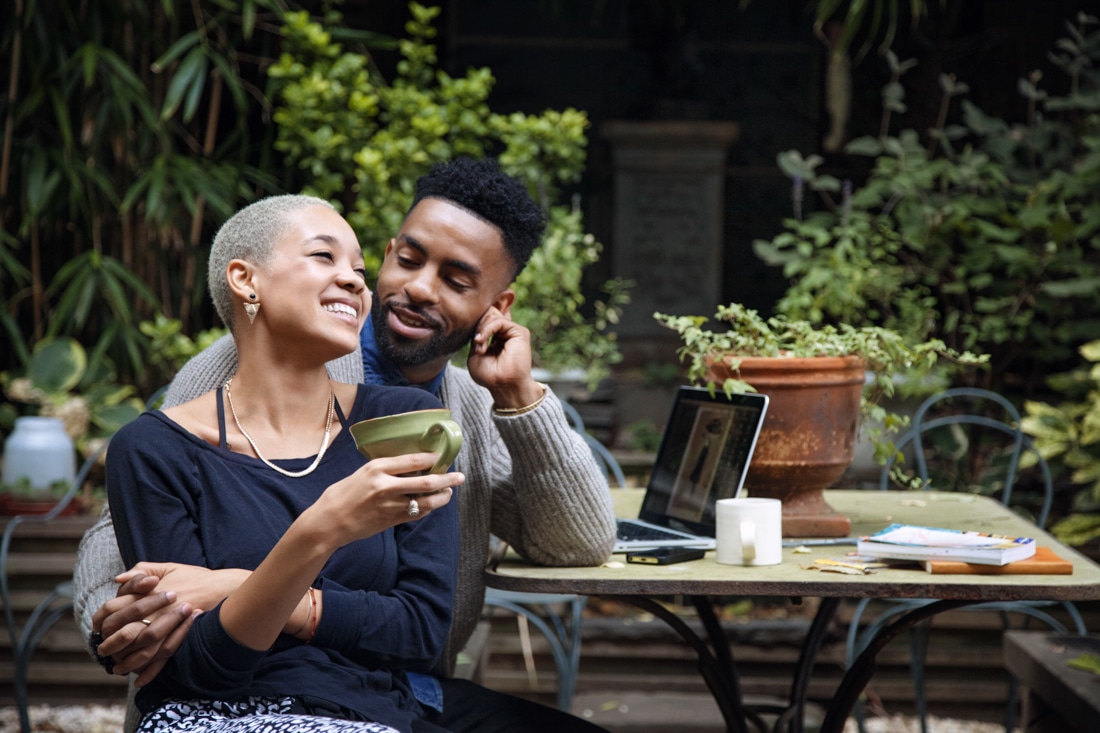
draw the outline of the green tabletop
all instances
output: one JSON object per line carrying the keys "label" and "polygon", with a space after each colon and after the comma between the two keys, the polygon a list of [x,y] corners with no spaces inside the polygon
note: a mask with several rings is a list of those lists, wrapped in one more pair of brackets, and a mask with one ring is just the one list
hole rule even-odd
{"label": "green tabletop", "polygon": [[[893,522],[981,531],[1010,536],[1030,536],[1074,564],[1072,575],[932,575],[917,566],[883,569],[867,575],[850,575],[809,569],[816,558],[840,557],[856,548],[852,545],[808,547],[808,552],[796,552],[794,548],[784,548],[781,565],[748,567],[717,564],[712,551],[702,560],[666,566],[627,564],[619,554],[604,566],[555,568],[531,565],[510,552],[496,567],[486,569],[487,585],[513,591],[607,595],[739,595],[809,597],[933,598],[975,601],[1032,600],[1100,600],[1100,566],[991,498],[957,493],[927,491],[827,490],[826,500],[837,511],[851,518],[853,536],[872,534]],[[645,491],[639,489],[611,489],[618,516],[636,517]]]}

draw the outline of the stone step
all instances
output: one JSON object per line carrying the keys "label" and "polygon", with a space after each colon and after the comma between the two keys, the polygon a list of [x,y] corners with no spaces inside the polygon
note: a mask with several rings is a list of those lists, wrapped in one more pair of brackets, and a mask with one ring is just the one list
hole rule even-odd
{"label": "stone step", "polygon": [[24,576],[30,579],[53,578],[55,582],[60,579],[71,578],[75,566],[76,558],[76,552],[14,552],[9,556],[8,569],[9,577],[15,579]]}
{"label": "stone step", "polygon": [[713,698],[707,693],[665,692],[656,695],[650,692],[621,691],[604,693],[596,692],[577,694],[571,712],[604,728],[611,733],[668,733],[673,730],[679,733],[725,733],[726,729],[719,709]]}

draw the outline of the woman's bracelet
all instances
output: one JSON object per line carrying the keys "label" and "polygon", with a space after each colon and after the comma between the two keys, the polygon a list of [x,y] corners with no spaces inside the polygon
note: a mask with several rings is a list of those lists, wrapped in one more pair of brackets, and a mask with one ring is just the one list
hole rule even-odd
{"label": "woman's bracelet", "polygon": [[548,393],[548,385],[544,383],[538,383],[542,389],[542,393],[536,401],[526,406],[518,408],[504,408],[494,407],[493,410],[495,414],[502,416],[517,416],[534,410],[544,401]]}
{"label": "woman's bracelet", "polygon": [[310,615],[307,620],[312,619],[312,625],[309,635],[305,641],[306,644],[310,644],[315,636],[317,630],[318,622],[317,604],[315,594],[315,590],[311,585],[308,589],[308,593],[310,601]]}
{"label": "woman's bracelet", "polygon": [[309,595],[308,590],[306,596],[308,602],[307,607],[307,614],[302,623],[291,635],[296,637],[305,629],[309,622],[312,608],[312,600]]}

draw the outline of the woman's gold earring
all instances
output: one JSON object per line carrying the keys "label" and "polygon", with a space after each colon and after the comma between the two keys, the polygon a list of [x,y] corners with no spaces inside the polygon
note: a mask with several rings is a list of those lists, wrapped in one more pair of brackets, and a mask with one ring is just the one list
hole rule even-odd
{"label": "woman's gold earring", "polygon": [[254,292],[249,295],[249,301],[244,302],[244,308],[249,319],[250,325],[254,323],[255,318],[259,310],[261,303],[257,301],[257,296]]}

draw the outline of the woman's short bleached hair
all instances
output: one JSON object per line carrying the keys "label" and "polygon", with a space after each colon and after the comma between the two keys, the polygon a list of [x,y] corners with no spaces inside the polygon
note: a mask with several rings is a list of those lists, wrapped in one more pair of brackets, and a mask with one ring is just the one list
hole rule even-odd
{"label": "woman's short bleached hair", "polygon": [[290,213],[316,206],[323,206],[334,209],[331,203],[316,197],[290,194],[267,197],[246,206],[227,220],[215,235],[208,262],[208,286],[213,304],[223,323],[232,331],[238,311],[243,312],[242,304],[236,303],[226,279],[227,266],[233,259],[241,259],[262,268],[269,266],[274,254],[274,245],[292,226]]}

